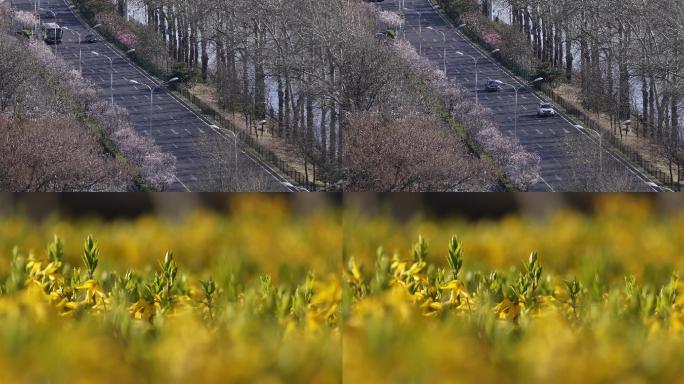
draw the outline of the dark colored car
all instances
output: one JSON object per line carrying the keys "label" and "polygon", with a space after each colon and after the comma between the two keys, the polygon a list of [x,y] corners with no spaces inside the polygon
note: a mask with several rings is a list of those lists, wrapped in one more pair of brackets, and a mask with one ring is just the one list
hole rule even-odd
{"label": "dark colored car", "polygon": [[491,92],[499,91],[501,88],[501,82],[497,80],[488,80],[485,84],[485,90],[488,91],[493,91]]}
{"label": "dark colored car", "polygon": [[86,34],[84,41],[87,43],[94,43],[98,42],[98,39],[96,34],[88,34],[87,36]]}

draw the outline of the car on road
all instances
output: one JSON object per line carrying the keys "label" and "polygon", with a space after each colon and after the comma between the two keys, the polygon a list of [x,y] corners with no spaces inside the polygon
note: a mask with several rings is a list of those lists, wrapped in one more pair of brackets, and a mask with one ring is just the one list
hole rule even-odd
{"label": "car on road", "polygon": [[550,103],[541,103],[538,108],[537,115],[539,117],[550,117],[555,116],[556,113],[553,107]]}
{"label": "car on road", "polygon": [[495,92],[501,90],[501,85],[502,83],[498,80],[488,80],[485,84],[485,89],[486,91]]}
{"label": "car on road", "polygon": [[56,15],[55,12],[48,10],[41,14],[41,18],[46,19],[56,19]]}
{"label": "car on road", "polygon": [[88,34],[87,36],[86,34],[84,41],[87,43],[94,43],[98,42],[98,39],[96,34]]}

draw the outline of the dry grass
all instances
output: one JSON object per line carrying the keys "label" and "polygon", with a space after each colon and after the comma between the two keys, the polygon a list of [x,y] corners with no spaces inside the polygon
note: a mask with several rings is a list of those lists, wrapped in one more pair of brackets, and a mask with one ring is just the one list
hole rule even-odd
{"label": "dry grass", "polygon": [[[640,154],[645,160],[665,173],[669,173],[669,169],[667,160],[658,155],[666,151],[663,147],[646,137],[638,136],[631,130],[623,136],[617,136],[621,143],[630,149]],[[580,101],[580,91],[575,84],[562,84],[554,90],[557,94],[574,107],[593,119],[598,122],[601,128],[605,132],[612,132],[610,117],[605,113],[600,113],[597,117],[597,114],[586,110]]]}
{"label": "dry grass", "polygon": [[[218,106],[218,97],[215,88],[204,84],[197,84],[189,91],[194,95],[217,111],[228,121],[234,126],[249,134],[256,139],[260,145],[276,154],[275,155],[304,176],[305,173],[304,162],[301,156],[298,155],[299,151],[297,146],[289,142],[283,137],[273,136],[273,130],[276,124],[272,123],[264,127],[265,132],[255,136],[254,129],[247,131],[246,122],[244,115],[240,113],[234,113],[223,110]],[[310,167],[309,172],[312,172]]]}

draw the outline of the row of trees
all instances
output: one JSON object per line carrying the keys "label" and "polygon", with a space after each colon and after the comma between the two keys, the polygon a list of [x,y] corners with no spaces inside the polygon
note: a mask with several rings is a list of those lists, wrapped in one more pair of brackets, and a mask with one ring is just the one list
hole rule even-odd
{"label": "row of trees", "polygon": [[[140,174],[152,188],[162,189],[170,182],[175,171],[175,158],[165,154],[153,143],[137,134],[124,113],[99,97],[95,85],[86,81],[52,52],[41,40],[11,35],[12,27],[31,29],[37,21],[32,14],[15,10],[12,18],[7,4],[0,4],[0,71],[3,75],[0,79],[0,189],[8,191],[122,191],[134,189],[133,178]],[[92,127],[97,127],[129,161],[134,167],[127,165],[104,148]]]}
{"label": "row of trees", "polygon": [[[605,113],[610,117],[615,134],[623,136],[624,122],[630,119],[636,135],[644,135],[655,142],[660,153],[650,154],[667,160],[680,174],[684,160],[682,116],[681,110],[684,98],[684,3],[678,0],[608,0],[604,1],[584,0],[501,0],[511,11],[512,29],[500,28],[507,42],[525,40],[525,46],[507,44],[501,48],[506,55],[528,65],[522,57],[529,51],[536,59],[533,65],[548,71],[551,67],[563,73],[567,80],[578,84],[583,105],[591,111]],[[443,1],[457,9],[464,15],[483,13],[489,16],[492,1],[460,0]]]}
{"label": "row of trees", "polygon": [[[147,22],[161,38],[170,57],[185,64],[189,70],[218,90],[218,100],[221,107],[245,115],[249,127],[264,119],[274,119],[274,134],[297,144],[307,165],[313,165],[314,172],[320,180],[337,181],[341,175],[342,122],[344,113],[360,106],[366,108],[373,103],[373,86],[366,88],[363,82],[367,72],[375,71],[371,63],[358,63],[354,61],[369,59],[359,35],[359,25],[372,22],[366,15],[360,14],[358,9],[343,2],[219,0],[140,0],[146,10]],[[125,10],[127,3],[118,0],[118,9]],[[371,73],[369,84],[376,81],[377,73]]]}
{"label": "row of trees", "polygon": [[[365,122],[379,131],[413,133],[404,126],[420,126],[409,111],[425,113],[417,99],[423,96],[408,78],[420,72],[420,65],[411,65],[412,56],[402,55],[402,50],[379,45],[376,37],[378,13],[361,1],[312,2],[271,0],[256,2],[244,0],[139,0],[145,7],[149,27],[164,44],[168,56],[183,63],[218,90],[219,102],[224,108],[245,114],[249,125],[270,116],[276,123],[275,133],[297,144],[301,156],[313,167],[315,178],[333,182],[344,174],[361,176],[353,171],[353,164],[362,165],[364,145],[373,142],[376,148],[401,147],[401,142],[385,136],[370,135],[364,140],[343,137],[371,132],[352,125]],[[649,68],[654,77],[641,76],[647,91],[643,111],[645,122],[654,121],[645,132],[664,143],[680,142],[666,139],[673,136],[678,119],[678,97],[671,91],[663,92],[661,71],[650,65],[637,74],[634,57],[655,61],[652,55],[633,55],[636,48],[632,24],[654,24],[657,12],[651,12],[648,20],[644,18],[646,3],[639,9],[630,1],[631,20],[622,17],[624,12],[608,12],[613,7],[626,8],[615,1],[603,3],[539,0],[506,0],[512,12],[513,28],[503,28],[499,41],[506,54],[530,67],[546,71],[545,78],[564,73],[567,79],[578,78],[584,90],[583,101],[590,109],[610,111],[615,121],[627,120],[634,109],[630,83]],[[500,135],[489,121],[485,111],[476,111],[459,97],[445,96],[439,90],[449,86],[458,90],[457,85],[445,81],[430,90],[451,108],[450,116],[461,122],[515,184],[523,189],[539,176],[539,159]],[[471,25],[491,15],[492,2],[471,0],[445,0],[447,8],[458,9]],[[380,183],[378,176],[365,176],[353,189],[374,189],[368,184],[371,179],[392,190],[402,183]],[[678,66],[665,58],[659,45],[662,59],[672,65],[669,76],[674,80]],[[584,64],[578,72],[574,66],[578,55]],[[117,1],[119,11],[125,12],[127,1]],[[439,126],[434,117],[427,114],[431,127]],[[412,188],[420,189],[420,183],[411,182]],[[381,119],[366,113],[381,113]],[[379,15],[389,20],[395,15]],[[392,60],[398,54],[402,61]]]}
{"label": "row of trees", "polygon": [[514,23],[526,36],[539,59],[565,69],[566,78],[571,79],[573,75],[574,54],[579,51],[581,65],[579,70],[585,104],[597,110],[608,111],[620,121],[629,119],[634,108],[630,82],[637,81],[641,83],[641,114],[646,125],[643,133],[658,139],[667,139],[676,136],[682,99],[684,95],[684,60],[682,54],[684,47],[684,4],[679,0],[631,1],[610,0],[606,1],[524,0],[507,0],[511,7]]}
{"label": "row of trees", "polygon": [[[146,11],[147,23],[163,41],[170,57],[183,63],[201,79],[217,89],[219,104],[226,109],[244,114],[252,126],[264,118],[274,122],[274,134],[294,143],[317,180],[334,183],[349,190],[480,190],[493,188],[498,171],[472,155],[435,109],[420,86],[424,81],[388,41],[376,36],[378,14],[375,7],[359,0],[350,1],[268,0],[255,2],[251,0],[140,0]],[[413,143],[413,151],[403,151],[400,142]],[[124,12],[128,2],[117,1],[118,9]]]}

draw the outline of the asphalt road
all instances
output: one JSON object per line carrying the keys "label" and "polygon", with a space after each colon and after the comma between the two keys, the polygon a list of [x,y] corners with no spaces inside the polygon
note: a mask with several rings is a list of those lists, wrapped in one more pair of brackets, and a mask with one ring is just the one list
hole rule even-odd
{"label": "asphalt road", "polygon": [[[92,50],[113,59],[113,88],[114,102],[127,110],[137,132],[153,139],[166,152],[176,156],[176,181],[165,190],[169,191],[210,191],[233,190],[233,186],[224,175],[231,176],[234,162],[233,137],[228,131],[212,128],[207,120],[197,114],[162,86],[154,91],[152,110],[150,106],[150,91],[146,86],[131,84],[130,79],[154,87],[159,84],[148,76],[120,52],[107,43],[102,41],[95,43],[81,43],[83,77],[92,81],[102,89],[100,96],[110,101],[110,62],[103,56],[97,57]],[[238,148],[238,179],[250,178],[246,186],[253,185],[256,191],[294,191],[295,189],[267,165]],[[56,12],[56,22],[81,34],[82,38],[93,31],[75,13],[64,0],[41,0],[40,7]],[[79,57],[78,37],[64,30],[63,43],[52,47],[74,68],[78,69]],[[33,2],[29,0],[13,0],[15,9],[33,12]],[[226,167],[219,169],[215,167],[217,147],[222,149],[221,159],[225,159]],[[46,23],[55,20],[41,20]]]}
{"label": "asphalt road", "polygon": [[[517,130],[515,126],[515,93],[512,86],[506,86],[499,92],[484,92],[484,84],[488,79],[499,80],[514,86],[523,85],[520,81],[478,48],[443,19],[427,0],[404,0],[405,14],[405,35],[409,42],[419,51],[422,39],[422,55],[428,57],[439,69],[443,68],[444,39],[441,31],[446,35],[446,67],[448,77],[456,80],[465,87],[473,92],[473,100],[477,91],[479,103],[490,109],[494,120],[501,132],[511,137],[516,136],[527,151],[537,153],[541,158],[541,174],[542,180],[531,188],[532,191],[562,191],[568,189],[568,170],[574,162],[568,152],[568,142],[577,142],[588,148],[595,147],[598,154],[599,144],[598,139],[581,131],[564,115],[542,118],[537,117],[537,109],[541,101],[540,97],[528,88],[521,89],[518,94],[518,115]],[[624,172],[634,185],[634,190],[655,191],[647,182],[653,182],[647,176],[642,174],[631,165],[604,150],[603,157],[603,167],[618,172]],[[387,0],[376,4],[382,9],[399,13],[398,0]],[[477,61],[479,84],[475,84],[475,60],[467,55],[474,57]],[[455,52],[463,52],[463,57]]]}

